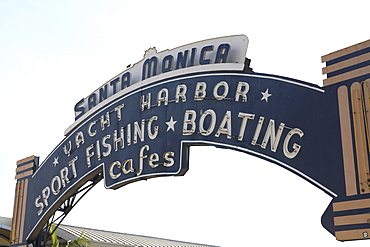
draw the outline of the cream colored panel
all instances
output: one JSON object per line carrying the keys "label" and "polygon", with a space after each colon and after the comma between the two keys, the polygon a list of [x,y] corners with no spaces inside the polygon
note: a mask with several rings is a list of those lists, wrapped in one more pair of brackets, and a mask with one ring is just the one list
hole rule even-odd
{"label": "cream colored panel", "polygon": [[332,85],[333,84],[344,81],[350,79],[370,73],[370,66],[365,66],[367,67],[364,67],[354,70],[335,76],[326,79],[325,78],[323,82],[324,86]]}
{"label": "cream colored panel", "polygon": [[342,86],[338,88],[338,102],[339,106],[340,126],[341,130],[342,150],[344,171],[346,191],[346,196],[357,195],[356,175],[355,171],[354,154],[352,140],[352,136],[350,114],[348,94],[348,90],[346,86]]}
{"label": "cream colored panel", "polygon": [[368,40],[351,46],[337,51],[331,53],[327,55],[322,56],[322,62],[326,62],[342,56],[355,52],[359,50],[366,49],[364,48],[370,47],[370,40]]}
{"label": "cream colored panel", "polygon": [[363,101],[362,88],[360,83],[356,82],[351,85],[351,93],[352,109],[353,123],[355,138],[356,153],[357,161],[358,177],[360,189],[360,194],[369,193],[370,191],[368,179],[369,181],[369,178],[368,150],[366,140],[367,140],[365,122],[364,110],[363,105]]}

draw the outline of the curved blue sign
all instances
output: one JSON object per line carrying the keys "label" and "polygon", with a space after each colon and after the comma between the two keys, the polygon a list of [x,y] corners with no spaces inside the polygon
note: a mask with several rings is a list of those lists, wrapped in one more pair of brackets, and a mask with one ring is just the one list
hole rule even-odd
{"label": "curved blue sign", "polygon": [[[263,74],[236,72],[206,72],[163,80],[135,89],[112,102],[92,115],[69,134],[47,158],[33,176],[33,180],[39,181],[29,194],[35,203],[32,208],[33,219],[40,219],[75,186],[103,169],[105,186],[114,189],[134,181],[160,176],[184,175],[188,168],[189,145],[212,145],[244,152],[254,155],[278,164],[302,177],[332,196],[336,196],[336,192],[341,190],[343,176],[333,176],[333,170],[341,171],[340,165],[335,169],[327,164],[341,164],[341,157],[333,154],[341,148],[339,136],[333,139],[332,132],[339,132],[339,127],[335,128],[330,121],[325,121],[335,109],[331,109],[335,100],[329,96],[319,87],[296,80]],[[49,181],[44,180],[49,177]]]}
{"label": "curved blue sign", "polygon": [[[268,74],[254,73],[245,64],[245,54],[248,41],[247,36],[241,35],[200,42],[160,53],[149,49],[143,60],[122,73],[76,104],[76,122],[67,129],[65,138],[39,167],[35,159],[20,160],[17,167],[20,199],[24,195],[26,201],[23,214],[24,224],[20,243],[33,242],[49,218],[75,191],[98,174],[103,173],[105,187],[115,189],[136,181],[155,177],[184,175],[189,168],[189,147],[195,145],[209,145],[244,152],[272,162],[287,169],[313,184],[334,198],[322,219],[323,226],[339,239],[359,239],[351,236],[353,228],[367,239],[367,227],[363,221],[356,221],[370,206],[370,182],[368,165],[355,167],[353,149],[357,150],[357,160],[368,158],[368,153],[362,153],[368,129],[366,118],[369,111],[366,99],[370,97],[369,81],[358,83],[349,82],[321,87],[297,80]],[[348,214],[355,217],[348,222],[338,223]],[[369,203],[369,207],[361,206],[364,202]],[[351,134],[353,129],[354,143]],[[224,175],[231,176],[231,172]]]}

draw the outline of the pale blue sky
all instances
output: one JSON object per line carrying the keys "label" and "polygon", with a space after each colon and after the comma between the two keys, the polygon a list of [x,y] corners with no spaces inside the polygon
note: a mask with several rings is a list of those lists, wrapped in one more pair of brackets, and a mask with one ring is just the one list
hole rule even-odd
{"label": "pale blue sky", "polygon": [[[0,167],[2,195],[3,200],[0,204],[0,216],[11,217],[15,183],[15,161],[36,154],[42,161],[63,138],[64,131],[74,120],[74,104],[130,65],[142,59],[145,50],[154,46],[160,51],[200,40],[229,35],[246,34],[250,40],[247,56],[252,60],[251,67],[257,72],[276,74],[322,85],[321,56],[334,51],[369,39],[368,24],[368,1],[347,1],[343,4],[339,1],[196,1],[142,1],[114,0],[94,1],[90,0],[36,1],[0,0],[0,84],[2,115],[0,134]],[[71,213],[64,223],[93,228],[225,246],[247,246],[250,242],[255,246],[283,244],[287,246],[364,246],[370,244],[366,240],[341,244],[321,226],[320,219],[330,201],[329,197],[308,183],[277,166],[244,154],[212,148],[192,149],[189,173],[183,177],[155,179],[130,185],[115,191],[105,190],[101,183]],[[224,177],[225,170],[234,175]]]}

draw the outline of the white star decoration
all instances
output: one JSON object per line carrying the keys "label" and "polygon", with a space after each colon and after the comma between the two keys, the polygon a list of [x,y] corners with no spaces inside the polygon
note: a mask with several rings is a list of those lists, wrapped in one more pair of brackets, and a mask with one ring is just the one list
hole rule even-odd
{"label": "white star decoration", "polygon": [[175,131],[174,126],[177,122],[178,121],[174,121],[172,115],[170,121],[166,122],[166,123],[168,126],[166,132],[168,132],[171,128],[174,132]]}
{"label": "white star decoration", "polygon": [[53,163],[54,167],[59,164],[59,160],[58,162],[59,157],[59,156],[55,158],[54,156],[54,160]]}
{"label": "white star decoration", "polygon": [[261,94],[264,96],[260,99],[262,100],[266,100],[264,101],[268,102],[268,98],[273,95],[271,94],[269,94],[268,89],[268,87],[265,92],[261,92]]}

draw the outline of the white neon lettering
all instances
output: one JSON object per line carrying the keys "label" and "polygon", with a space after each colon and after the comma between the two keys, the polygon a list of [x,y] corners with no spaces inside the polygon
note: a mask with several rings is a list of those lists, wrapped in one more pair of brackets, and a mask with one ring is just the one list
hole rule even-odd
{"label": "white neon lettering", "polygon": [[[229,87],[226,81],[222,81],[218,83],[217,83],[213,90],[213,95],[216,99],[217,100],[223,100],[227,95],[229,91]],[[225,87],[224,88],[223,94],[219,95],[218,93],[218,89],[221,87]]]}
{"label": "white neon lettering", "polygon": [[194,98],[194,100],[202,100],[204,99],[206,95],[206,90],[205,92],[207,85],[205,82],[198,82],[196,85],[195,93]]}
{"label": "white neon lettering", "polygon": [[269,139],[270,139],[271,143],[271,150],[272,152],[276,152],[284,127],[286,125],[283,123],[280,124],[277,132],[275,136],[275,122],[272,118],[270,121],[267,129],[263,140],[261,146],[261,147],[265,149]]}
{"label": "white neon lettering", "polygon": [[141,96],[140,105],[140,110],[143,111],[146,109],[144,108],[150,109],[151,105],[150,106],[151,97],[151,93],[149,93],[148,92],[147,97],[145,100],[145,95],[143,95]]}
{"label": "white neon lettering", "polygon": [[231,139],[231,127],[232,129],[231,120],[231,111],[227,111],[224,116],[223,120],[222,120],[217,132],[216,132],[215,136],[218,137],[221,135],[219,134],[226,134],[228,139]]}
{"label": "white neon lettering", "polygon": [[97,131],[96,130],[92,132],[91,130],[92,126],[96,124],[96,122],[94,121],[92,122],[90,122],[88,126],[88,130],[87,131],[90,137],[92,137],[96,135],[97,133]]}
{"label": "white neon lettering", "polygon": [[143,159],[147,158],[147,155],[144,155],[144,151],[147,150],[148,152],[149,148],[149,145],[145,145],[141,147],[139,151],[139,167],[137,173],[135,173],[139,176],[142,173],[143,169]]}
{"label": "white neon lettering", "polygon": [[[193,110],[186,110],[185,115],[184,113],[183,131],[183,135],[192,135],[195,131],[196,126],[195,122],[196,116],[196,112]],[[189,125],[191,125],[191,129],[189,131],[188,126]]]}
{"label": "white neon lettering", "polygon": [[168,105],[168,89],[166,88],[164,88],[160,90],[157,95],[157,106],[160,106],[162,101],[163,103],[164,101],[164,105]]}
{"label": "white neon lettering", "polygon": [[115,174],[114,171],[114,167],[118,166],[117,167],[119,170],[121,167],[121,163],[119,161],[115,161],[111,163],[109,167],[109,175],[112,179],[116,179],[120,177],[121,175],[121,173],[119,173]]}
{"label": "white neon lettering", "polygon": [[75,139],[76,147],[79,148],[81,144],[83,144],[85,142],[83,132],[81,131],[77,133],[75,137]]}
{"label": "white neon lettering", "polygon": [[178,85],[176,88],[176,101],[174,102],[178,103],[180,100],[181,97],[182,101],[182,102],[186,102],[186,98],[187,86],[183,84],[184,85]]}
{"label": "white neon lettering", "polygon": [[[199,128],[200,132],[203,136],[207,136],[211,134],[214,129],[216,121],[216,113],[211,109],[207,109],[201,116],[199,122]],[[205,119],[209,114],[211,118],[211,121],[207,129],[204,129],[204,123]]]}
{"label": "white neon lettering", "polygon": [[262,127],[263,121],[264,123],[264,117],[261,116],[259,119],[255,132],[253,139],[251,143],[252,145],[256,145],[257,143],[258,138]]}
{"label": "white neon lettering", "polygon": [[255,114],[251,114],[240,112],[238,114],[238,117],[242,118],[242,124],[241,122],[238,138],[238,140],[241,141],[243,140],[244,135],[247,123],[248,118],[253,120],[255,116]]}
{"label": "white neon lettering", "polygon": [[158,126],[154,126],[154,134],[152,131],[152,125],[153,121],[159,120],[157,116],[152,116],[149,120],[147,125],[147,129],[148,135],[151,140],[155,139],[157,137],[159,128]]}
{"label": "white neon lettering", "polygon": [[301,146],[295,143],[293,145],[293,152],[290,152],[288,148],[288,146],[289,142],[293,135],[297,134],[298,135],[301,137],[304,135],[303,131],[297,128],[294,128],[288,133],[284,141],[283,147],[283,151],[285,156],[290,159],[293,159],[299,152],[301,148]]}
{"label": "white neon lettering", "polygon": [[245,82],[239,82],[237,88],[235,96],[235,101],[239,101],[240,95],[242,98],[242,102],[247,102],[247,94],[249,90],[249,84]]}

